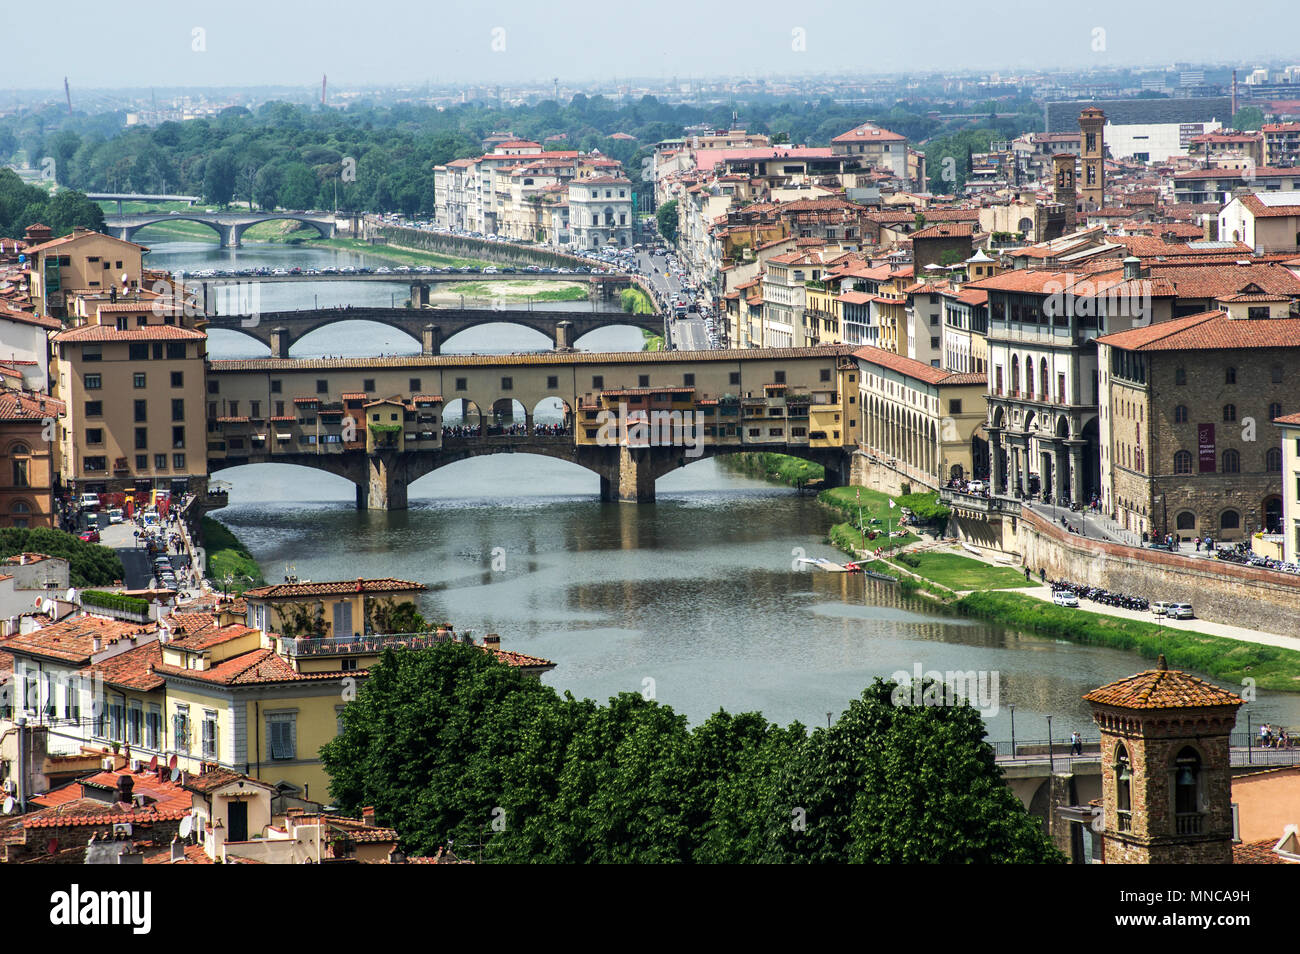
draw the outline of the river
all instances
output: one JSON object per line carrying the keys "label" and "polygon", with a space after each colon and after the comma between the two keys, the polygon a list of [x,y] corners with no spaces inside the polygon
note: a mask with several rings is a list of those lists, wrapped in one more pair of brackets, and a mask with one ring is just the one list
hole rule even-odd
{"label": "river", "polygon": [[[858,577],[794,569],[797,556],[843,557],[823,541],[833,518],[816,500],[699,461],[660,480],[654,506],[600,503],[597,476],[566,462],[525,455],[500,455],[459,462],[412,484],[409,511],[357,512],[352,484],[329,474],[281,465],[259,465],[222,471],[218,478],[231,484],[230,506],[215,515],[238,535],[273,581],[290,572],[313,581],[383,575],[416,580],[430,587],[420,602],[426,616],[481,635],[499,632],[503,647],[550,659],[558,664],[543,680],[558,690],[602,700],[622,690],[650,694],[697,723],[716,710],[757,711],[780,723],[826,724],[875,677],[922,670],[996,673],[999,705],[984,712],[991,739],[1009,740],[1013,704],[1017,740],[1046,739],[1048,714],[1058,739],[1076,730],[1095,738],[1083,693],[1153,664],[1133,654],[1016,633],[996,624],[955,618],[922,599],[902,597],[893,586]],[[147,264],[190,271],[221,266],[382,264],[357,253],[266,244],[221,251],[209,243],[155,243]],[[347,322],[312,333],[294,356],[417,353],[418,344],[383,326]],[[394,291],[386,285],[319,283],[268,286],[263,308],[385,302]],[[445,352],[536,350],[547,346],[541,334],[498,324],[451,339]],[[1239,731],[1263,721],[1300,726],[1300,696],[1262,692],[1238,717]],[[580,345],[591,350],[640,350],[641,332],[617,327],[590,334]],[[264,356],[266,349],[233,333],[218,333],[208,345],[213,358]]]}

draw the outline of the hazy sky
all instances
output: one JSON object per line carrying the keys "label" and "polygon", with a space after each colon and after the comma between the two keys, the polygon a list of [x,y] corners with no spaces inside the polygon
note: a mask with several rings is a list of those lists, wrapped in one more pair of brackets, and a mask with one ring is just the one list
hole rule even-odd
{"label": "hazy sky", "polygon": [[0,15],[0,88],[58,89],[66,74],[74,88],[318,85],[324,72],[336,86],[448,83],[515,83],[559,77],[562,83],[629,77],[751,76],[829,73],[1152,65],[1197,61],[1251,65],[1274,59],[1300,60],[1293,37],[1297,0],[1254,0],[1239,7],[1214,0],[1098,0],[1086,5],[1035,0],[861,0],[857,2],[754,0],[642,0],[633,4],[542,2],[419,2],[415,0],[224,0],[200,3],[132,0],[116,5],[69,0],[53,6],[4,0]]}

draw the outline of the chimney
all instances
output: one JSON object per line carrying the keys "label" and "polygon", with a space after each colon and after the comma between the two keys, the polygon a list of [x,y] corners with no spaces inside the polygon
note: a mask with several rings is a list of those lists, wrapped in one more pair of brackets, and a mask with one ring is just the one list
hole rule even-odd
{"label": "chimney", "polygon": [[359,577],[356,580],[356,592],[361,593],[363,590],[363,579]]}
{"label": "chimney", "polygon": [[131,775],[127,774],[123,774],[118,777],[117,786],[118,800],[124,804],[129,806],[132,802],[133,779]]}
{"label": "chimney", "polygon": [[178,836],[174,836],[170,846],[171,848],[170,861],[177,862],[184,860],[184,846]]}
{"label": "chimney", "polygon": [[484,638],[484,644],[485,648],[496,651],[500,649],[500,639],[499,634],[487,634]]}
{"label": "chimney", "polygon": [[1137,280],[1140,276],[1141,265],[1140,259],[1135,256],[1129,256],[1123,260],[1123,276],[1125,281],[1132,281]]}
{"label": "chimney", "polygon": [[103,647],[103,642],[101,637],[97,636],[92,638],[92,649],[93,653],[99,653]]}
{"label": "chimney", "polygon": [[368,827],[376,827],[376,809],[372,806],[364,806],[361,811],[363,823]]}

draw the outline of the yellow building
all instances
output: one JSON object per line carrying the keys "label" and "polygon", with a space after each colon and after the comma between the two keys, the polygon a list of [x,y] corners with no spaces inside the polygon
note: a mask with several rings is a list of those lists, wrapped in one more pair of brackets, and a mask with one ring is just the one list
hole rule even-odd
{"label": "yellow building", "polygon": [[63,317],[69,314],[68,303],[76,292],[106,292],[111,288],[139,289],[144,283],[143,255],[148,249],[135,243],[117,239],[92,230],[76,229],[69,235],[32,246],[26,250],[31,266],[31,299],[38,313]]}
{"label": "yellow building", "polygon": [[1282,527],[1284,560],[1293,563],[1300,562],[1300,412],[1276,418],[1273,423],[1282,429],[1282,484],[1283,512]]}

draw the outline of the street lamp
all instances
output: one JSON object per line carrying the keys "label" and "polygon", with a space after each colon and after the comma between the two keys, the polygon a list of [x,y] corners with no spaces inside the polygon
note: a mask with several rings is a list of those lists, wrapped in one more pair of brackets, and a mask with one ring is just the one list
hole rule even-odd
{"label": "street lamp", "polygon": [[1013,702],[1009,707],[1011,719],[1011,757],[1015,759],[1016,753],[1014,726],[1014,719],[1016,706]]}
{"label": "street lamp", "polygon": [[1049,772],[1054,773],[1054,752],[1052,736],[1052,715],[1047,715],[1048,729],[1049,764]]}

